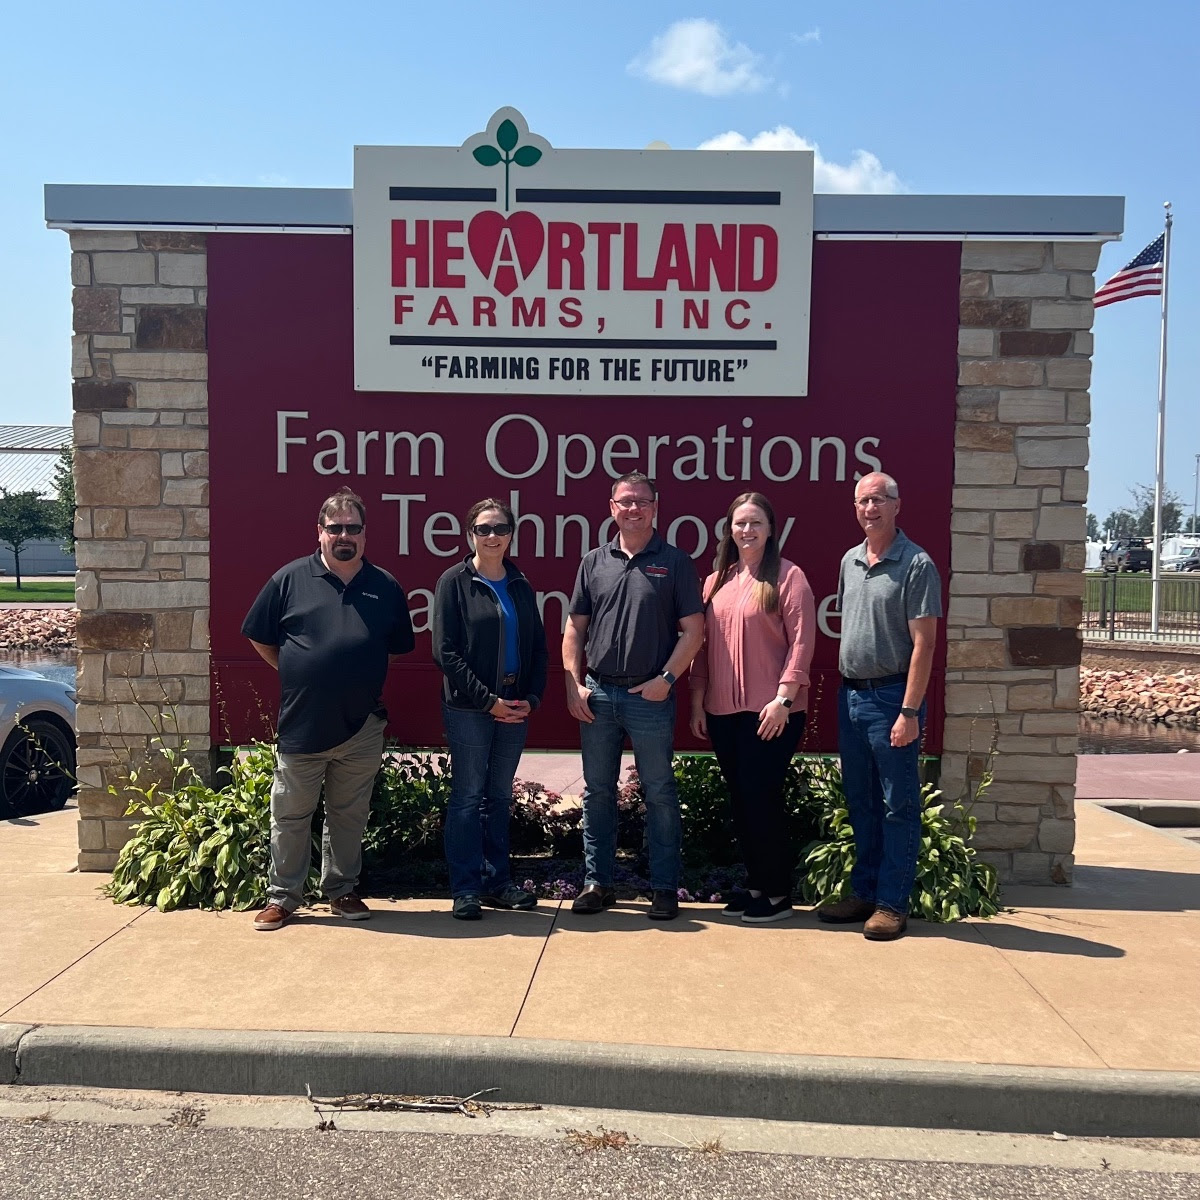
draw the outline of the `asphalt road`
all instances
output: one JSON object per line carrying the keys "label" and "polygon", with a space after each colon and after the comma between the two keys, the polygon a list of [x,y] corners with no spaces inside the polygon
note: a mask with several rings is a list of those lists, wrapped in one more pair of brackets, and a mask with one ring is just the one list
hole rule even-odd
{"label": "asphalt road", "polygon": [[588,1149],[566,1137],[539,1140],[504,1136],[299,1130],[191,1128],[74,1123],[34,1119],[0,1122],[0,1196],[44,1200],[272,1200],[283,1197],[420,1198],[424,1200],[532,1200],[614,1198],[622,1200],[743,1200],[748,1197],[818,1200],[1029,1200],[1104,1200],[1200,1196],[1200,1174],[824,1158],[760,1153],[735,1153],[641,1145]]}

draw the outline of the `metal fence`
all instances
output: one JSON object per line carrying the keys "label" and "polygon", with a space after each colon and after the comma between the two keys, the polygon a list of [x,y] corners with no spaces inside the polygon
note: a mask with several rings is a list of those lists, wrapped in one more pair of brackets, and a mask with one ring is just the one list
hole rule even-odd
{"label": "metal fence", "polygon": [[1084,635],[1112,640],[1153,640],[1200,643],[1200,573],[1164,574],[1161,579],[1159,626],[1157,636],[1151,633],[1152,581],[1148,574],[1111,573],[1086,575],[1082,626]]}

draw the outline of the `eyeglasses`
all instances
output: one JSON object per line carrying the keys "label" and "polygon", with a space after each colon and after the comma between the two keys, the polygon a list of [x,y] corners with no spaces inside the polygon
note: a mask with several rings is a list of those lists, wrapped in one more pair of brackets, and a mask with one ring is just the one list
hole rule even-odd
{"label": "eyeglasses", "polygon": [[364,531],[364,525],[360,523],[352,523],[350,524],[327,524],[323,526],[325,532],[333,536],[338,536],[344,533],[353,536],[358,536]]}
{"label": "eyeglasses", "polygon": [[655,503],[654,499],[642,498],[637,498],[613,499],[613,502],[620,510],[627,511],[652,507]]}
{"label": "eyeglasses", "polygon": [[498,524],[478,524],[471,527],[471,532],[478,537],[485,537],[493,535],[503,537],[510,535],[513,531],[513,527],[510,524],[504,523]]}
{"label": "eyeglasses", "polygon": [[854,502],[857,508],[864,509],[872,504],[879,506],[895,501],[897,497],[881,496],[864,496],[866,497],[856,498]]}

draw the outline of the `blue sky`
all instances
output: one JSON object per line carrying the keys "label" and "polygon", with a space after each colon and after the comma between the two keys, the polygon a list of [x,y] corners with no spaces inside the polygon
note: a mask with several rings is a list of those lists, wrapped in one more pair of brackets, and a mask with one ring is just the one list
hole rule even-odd
{"label": "blue sky", "polygon": [[[1143,11],[1112,0],[1013,0],[1002,6],[927,0],[905,3],[712,3],[689,9],[657,2],[480,4],[347,3],[338,9],[304,0],[107,7],[71,2],[10,4],[0,23],[0,98],[4,154],[0,177],[0,423],[66,423],[70,420],[68,247],[66,235],[43,227],[42,186],[46,181],[349,187],[353,144],[458,144],[502,104],[516,105],[540,134],[562,146],[640,147],[657,138],[686,149],[726,135],[723,144],[775,131],[775,145],[799,138],[818,147],[818,189],[1003,194],[1118,194],[1127,197],[1125,241],[1105,247],[1097,277],[1103,281],[1161,232],[1163,200],[1175,202],[1166,482],[1191,506],[1200,433],[1200,203],[1197,145],[1200,5],[1169,0]],[[1102,516],[1127,500],[1128,485],[1154,482],[1159,302],[1140,299],[1101,309],[1095,326],[1091,508]]]}

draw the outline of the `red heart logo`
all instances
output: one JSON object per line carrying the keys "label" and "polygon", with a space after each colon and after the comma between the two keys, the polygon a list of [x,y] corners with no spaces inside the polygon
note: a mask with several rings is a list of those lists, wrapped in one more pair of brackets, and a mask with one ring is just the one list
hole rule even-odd
{"label": "red heart logo", "polygon": [[541,220],[530,212],[516,212],[506,219],[494,210],[477,213],[468,226],[468,246],[476,266],[485,277],[491,278],[502,234],[508,230],[517,260],[516,265],[502,261],[495,274],[493,284],[500,293],[508,297],[522,281],[517,278],[516,266],[519,265],[522,279],[527,278],[536,266],[543,251],[545,236]]}

